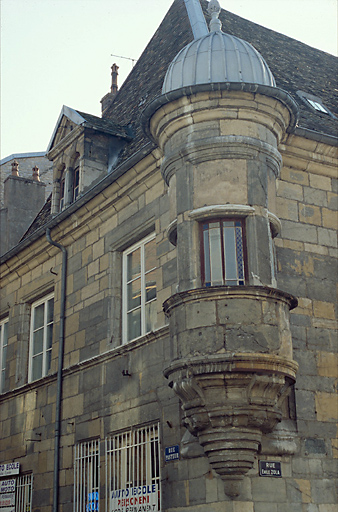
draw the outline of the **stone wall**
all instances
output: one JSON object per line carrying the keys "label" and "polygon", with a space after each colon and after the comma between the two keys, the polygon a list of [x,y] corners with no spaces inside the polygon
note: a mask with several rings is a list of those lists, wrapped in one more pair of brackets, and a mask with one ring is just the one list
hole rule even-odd
{"label": "stone wall", "polygon": [[[295,390],[296,417],[290,414],[274,437],[266,437],[250,471],[244,479],[241,495],[233,500],[225,495],[223,483],[212,469],[201,447],[182,425],[181,405],[162,374],[173,358],[167,321],[162,310],[162,303],[176,292],[176,248],[167,240],[166,229],[170,221],[167,189],[160,174],[160,153],[155,151],[52,230],[52,237],[68,249],[68,262],[63,400],[62,405],[60,480],[60,512],[73,511],[74,443],[95,438],[101,438],[101,510],[105,510],[105,479],[104,440],[107,435],[131,426],[160,421],[162,510],[168,512],[335,512],[337,502],[336,482],[338,449],[337,436],[337,342],[334,334],[335,323],[336,235],[334,229],[337,182],[333,177],[334,164],[332,148],[291,136],[287,145],[280,148],[284,160],[275,200],[276,212],[282,223],[282,232],[275,240],[277,252],[279,288],[298,297],[299,305],[290,315],[295,359],[299,365]],[[1,266],[2,283],[0,319],[9,316],[9,339],[5,391],[0,397],[2,432],[0,443],[1,462],[19,461],[22,473],[34,471],[33,512],[50,512],[52,497],[54,434],[60,305],[61,253],[42,237]],[[121,254],[124,249],[154,229],[156,236],[158,267],[157,324],[155,332],[121,346]],[[52,290],[55,294],[54,335],[51,372],[43,379],[27,385],[30,311],[31,302]],[[282,478],[259,477],[258,461],[281,461]],[[164,463],[164,447],[180,444],[181,460]],[[313,166],[314,150],[320,155],[321,163]]]}

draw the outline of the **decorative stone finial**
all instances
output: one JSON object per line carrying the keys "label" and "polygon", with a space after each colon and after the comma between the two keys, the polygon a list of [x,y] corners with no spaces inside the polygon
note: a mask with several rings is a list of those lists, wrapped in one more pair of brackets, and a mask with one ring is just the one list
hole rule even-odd
{"label": "decorative stone finial", "polygon": [[221,22],[218,18],[221,11],[221,9],[220,4],[218,0],[211,0],[209,3],[208,8],[208,12],[211,17],[210,26],[210,30],[211,32],[216,31],[220,31],[222,26]]}
{"label": "decorative stone finial", "polygon": [[32,176],[34,180],[39,181],[40,181],[39,172],[39,168],[35,165],[32,170],[33,171]]}
{"label": "decorative stone finial", "polygon": [[11,165],[12,169],[11,175],[14,176],[20,177],[19,176],[19,165],[17,161],[15,160],[14,160]]}

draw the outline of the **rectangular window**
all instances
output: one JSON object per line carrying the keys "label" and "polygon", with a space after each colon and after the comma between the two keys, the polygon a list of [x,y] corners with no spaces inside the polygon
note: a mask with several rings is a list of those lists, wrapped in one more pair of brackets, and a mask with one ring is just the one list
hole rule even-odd
{"label": "rectangular window", "polygon": [[204,286],[231,285],[245,285],[245,274],[246,270],[245,265],[244,228],[242,220],[232,219],[225,219],[202,222],[201,227],[202,234],[201,238],[202,264],[202,279]]}
{"label": "rectangular window", "polygon": [[32,497],[33,475],[31,474],[27,475],[23,475],[18,477],[16,481],[15,504],[15,512],[30,512],[32,509]]}
{"label": "rectangular window", "polygon": [[106,439],[107,480],[106,484],[107,490],[107,510],[112,511],[122,509],[141,510],[141,506],[147,505],[147,509],[156,512],[161,511],[160,481],[160,456],[159,425],[155,424],[144,427],[133,429],[117,434]]}
{"label": "rectangular window", "polygon": [[54,300],[53,295],[50,295],[32,304],[31,311],[30,345],[29,370],[29,381],[34,381],[47,375],[50,369],[51,365],[52,342],[53,332]]}
{"label": "rectangular window", "polygon": [[6,360],[7,356],[8,338],[8,317],[0,322],[0,367],[1,371],[0,380],[0,393],[2,393],[4,389],[5,379]]}
{"label": "rectangular window", "polygon": [[156,253],[155,234],[153,234],[134,245],[123,253],[123,342],[125,343],[154,330],[156,321]]}
{"label": "rectangular window", "polygon": [[78,443],[74,449],[74,506],[73,508],[74,512],[84,512],[99,511],[100,475],[100,444],[99,439]]}

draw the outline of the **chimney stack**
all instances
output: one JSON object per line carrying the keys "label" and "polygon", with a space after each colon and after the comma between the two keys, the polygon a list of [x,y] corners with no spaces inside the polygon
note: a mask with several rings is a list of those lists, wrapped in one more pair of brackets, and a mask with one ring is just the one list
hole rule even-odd
{"label": "chimney stack", "polygon": [[107,93],[101,100],[101,108],[102,116],[105,116],[104,115],[112,103],[118,91],[118,85],[117,81],[118,75],[118,71],[119,67],[114,63],[111,68],[111,92]]}
{"label": "chimney stack", "polygon": [[118,71],[119,67],[114,63],[111,68],[111,75],[112,79],[111,88],[111,94],[113,94],[115,96],[118,90]]}

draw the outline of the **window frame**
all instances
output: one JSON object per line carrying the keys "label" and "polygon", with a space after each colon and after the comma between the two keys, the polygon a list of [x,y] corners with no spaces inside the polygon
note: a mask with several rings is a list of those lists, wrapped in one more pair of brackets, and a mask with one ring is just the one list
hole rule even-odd
{"label": "window frame", "polygon": [[[223,216],[222,217],[201,219],[199,223],[200,241],[200,257],[201,279],[202,287],[223,286],[245,286],[248,282],[248,262],[246,234],[246,225],[245,218],[241,217]],[[223,223],[226,222],[240,222],[242,239],[242,259],[244,278],[244,280],[237,278],[237,283],[226,283],[225,252],[224,240]],[[205,256],[204,239],[203,235],[204,231],[204,225],[214,223],[219,223],[221,250],[222,276],[222,283],[218,284],[206,283],[205,268]],[[237,274],[238,276],[238,265],[236,265]]]}
{"label": "window frame", "polygon": [[[156,422],[141,426],[136,426],[117,432],[113,433],[106,437],[105,444],[106,470],[106,509],[111,511],[111,505],[112,493],[115,492],[118,498],[118,492],[124,489],[138,489],[142,486],[146,486],[157,485],[157,498],[153,498],[157,503],[157,508],[158,512],[162,511],[161,472],[161,456],[160,423]],[[114,471],[114,467],[118,467],[118,475]],[[114,481],[117,488],[118,489],[112,489]],[[138,464],[139,459],[143,464]],[[134,496],[133,491],[129,495]],[[147,437],[145,440],[142,436]]]}
{"label": "window frame", "polygon": [[[54,326],[54,292],[44,296],[39,299],[31,304],[30,319],[29,353],[29,361],[28,382],[33,382],[40,379],[45,377],[48,373],[50,369],[46,367],[47,365],[47,353],[52,352],[53,338],[53,332],[52,335],[52,340],[51,347],[47,349],[47,327],[50,325]],[[43,341],[42,352],[39,352],[39,354],[33,354],[33,335],[36,330],[34,330],[34,312],[41,304],[45,305],[44,312],[43,329]],[[41,376],[33,380],[33,358],[42,353],[42,363]],[[53,317],[52,322],[47,322],[47,313],[48,309],[46,305],[53,298]]]}
{"label": "window frame", "polygon": [[[145,335],[154,329],[148,330],[146,328],[146,304],[156,303],[157,297],[157,284],[155,280],[156,290],[156,297],[147,302],[146,299],[146,285],[145,278],[147,274],[157,270],[157,266],[153,267],[149,270],[145,272],[145,248],[146,244],[156,239],[156,232],[151,233],[123,251],[122,256],[122,344],[126,344],[136,339]],[[127,271],[127,257],[138,249],[140,249],[141,259],[140,280],[141,278],[141,304],[133,309],[128,309],[128,286],[133,280],[128,280]],[[141,310],[141,316],[140,335],[129,339],[128,334],[128,313],[134,310],[135,311],[140,308]]]}
{"label": "window frame", "polygon": [[[5,379],[6,361],[7,357],[8,337],[8,331],[9,317],[6,317],[0,320],[0,393],[4,393],[3,392],[5,385]],[[6,332],[6,338],[4,337]],[[5,325],[7,326],[5,329]],[[6,341],[6,343],[3,342]]]}

